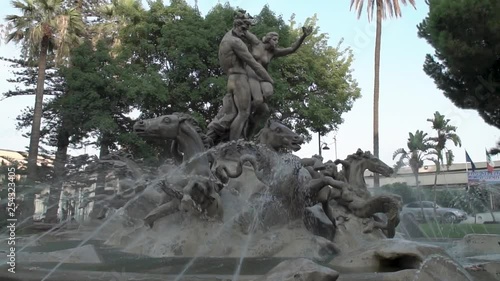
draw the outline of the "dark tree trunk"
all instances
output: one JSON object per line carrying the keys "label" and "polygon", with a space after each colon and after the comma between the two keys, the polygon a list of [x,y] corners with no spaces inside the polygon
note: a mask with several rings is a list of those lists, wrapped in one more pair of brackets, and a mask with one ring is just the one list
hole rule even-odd
{"label": "dark tree trunk", "polygon": [[[27,167],[28,171],[27,178],[29,182],[34,182],[37,178],[37,162],[39,146],[41,124],[43,105],[44,87],[46,67],[48,47],[49,43],[49,38],[44,36],[41,43],[40,58],[39,56],[38,71],[37,84],[35,100],[33,120],[31,131],[29,148],[28,161]],[[34,205],[33,208],[34,211]]]}
{"label": "dark tree trunk", "polygon": [[[379,86],[380,66],[381,44],[382,22],[382,5],[381,0],[377,0],[376,31],[375,53],[374,74],[374,90],[373,113],[373,134],[374,156],[379,158]],[[379,174],[374,173],[374,187],[377,188],[380,186]]]}
{"label": "dark tree trunk", "polygon": [[[96,195],[104,193],[104,191],[106,183],[106,171],[103,169],[99,169],[98,173],[97,178],[95,193]],[[106,136],[103,136],[103,138],[101,141],[100,146],[100,150],[99,159],[109,154],[109,146],[108,141]]]}
{"label": "dark tree trunk", "polygon": [[[94,192],[95,195],[103,194],[105,192],[106,180],[107,171],[104,169],[99,169],[98,171],[95,191]],[[104,133],[100,142],[100,150],[99,159],[109,154],[110,138],[106,133]],[[93,219],[103,218],[102,217],[106,211],[106,209],[103,205],[98,203],[99,202],[94,202],[94,204],[91,213],[88,215]]]}
{"label": "dark tree trunk", "polygon": [[433,190],[433,195],[434,207],[433,205],[434,218],[437,218],[437,208],[436,210],[437,202],[437,180],[439,172],[437,171],[440,169],[440,165],[441,165],[438,160],[438,163],[436,164],[436,168],[434,181]]}
{"label": "dark tree trunk", "polygon": [[65,171],[65,167],[67,159],[67,154],[69,143],[70,134],[66,129],[66,122],[63,115],[61,122],[61,126],[59,129],[57,139],[57,149],[55,157],[54,166],[54,180],[51,186],[50,190],[50,194],[48,204],[48,209],[46,215],[46,221],[52,223],[57,222],[57,214],[59,207],[60,197],[62,190],[64,181]]}

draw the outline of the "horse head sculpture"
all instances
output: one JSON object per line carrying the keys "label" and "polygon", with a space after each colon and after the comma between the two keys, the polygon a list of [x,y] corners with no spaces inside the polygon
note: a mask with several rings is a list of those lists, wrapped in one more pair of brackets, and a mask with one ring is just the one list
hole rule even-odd
{"label": "horse head sculpture", "polygon": [[287,150],[296,151],[300,150],[301,146],[304,142],[304,138],[298,134],[294,132],[289,128],[283,124],[277,121],[273,120],[268,120],[265,126],[256,136],[260,144],[263,144],[267,146],[276,151]]}

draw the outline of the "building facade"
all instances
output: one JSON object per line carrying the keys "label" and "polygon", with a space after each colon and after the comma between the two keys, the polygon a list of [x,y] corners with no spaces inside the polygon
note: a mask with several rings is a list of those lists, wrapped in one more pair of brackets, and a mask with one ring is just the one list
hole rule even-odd
{"label": "building facade", "polygon": [[[468,172],[472,172],[472,168],[470,163],[456,163],[458,164],[453,164],[448,168],[445,166],[441,168],[441,171],[437,178],[437,187],[446,187],[450,186],[465,187],[468,185]],[[416,186],[415,177],[409,167],[404,167],[395,175],[391,177],[380,177],[380,186],[391,184],[398,182],[405,182],[410,186]],[[419,171],[419,182],[421,187],[429,187],[434,186],[436,166],[434,165],[424,165]],[[373,189],[373,173],[367,170],[365,173],[365,180],[368,187]],[[482,171],[487,172],[486,162],[474,162],[476,167],[475,171],[478,172]],[[500,170],[500,166],[496,164],[495,169],[496,171]]]}

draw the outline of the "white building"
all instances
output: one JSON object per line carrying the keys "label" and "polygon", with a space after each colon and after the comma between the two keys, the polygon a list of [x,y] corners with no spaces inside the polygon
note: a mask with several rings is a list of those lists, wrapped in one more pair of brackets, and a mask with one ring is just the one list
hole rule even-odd
{"label": "white building", "polygon": [[[470,163],[458,163],[456,164],[452,164],[448,169],[446,166],[442,167],[437,179],[437,187],[456,186],[467,186],[468,180],[467,170],[471,173],[472,168]],[[386,177],[380,176],[380,186],[381,186],[398,182],[405,182],[410,186],[416,186],[415,177],[409,167],[403,167],[394,177]],[[433,186],[434,184],[436,167],[433,165],[424,165],[419,171],[419,178],[420,186]],[[365,180],[369,188],[373,188],[373,173],[369,171],[365,171]],[[474,162],[477,171],[486,171],[486,162]],[[494,170],[500,170],[500,165],[496,165]]]}

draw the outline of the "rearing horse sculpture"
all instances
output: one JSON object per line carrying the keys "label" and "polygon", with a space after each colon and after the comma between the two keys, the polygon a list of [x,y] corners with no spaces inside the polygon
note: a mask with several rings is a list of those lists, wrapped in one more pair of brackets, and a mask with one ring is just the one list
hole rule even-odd
{"label": "rearing horse sculpture", "polygon": [[338,159],[333,163],[338,164],[342,164],[343,168],[342,171],[346,181],[354,188],[356,195],[364,199],[366,199],[371,196],[367,188],[364,176],[364,172],[368,170],[374,173],[377,173],[387,177],[393,174],[393,169],[379,159],[374,156],[368,151],[364,152],[359,148],[354,154],[348,155],[345,160],[340,160]]}
{"label": "rearing horse sculpture", "polygon": [[[175,113],[171,115],[166,115],[150,119],[140,120],[135,123],[133,129],[135,133],[141,136],[173,140],[175,141],[174,149],[173,153],[182,151],[183,164],[187,175],[177,182],[171,183],[162,182],[162,187],[164,191],[174,197],[171,201],[159,206],[148,214],[145,219],[146,223],[152,226],[157,219],[175,212],[179,210],[190,211],[196,213],[205,213],[209,216],[214,217],[223,217],[220,197],[218,193],[221,187],[217,178],[213,175],[208,155],[205,154],[206,148],[206,143],[199,127],[196,122],[190,115],[181,113]],[[183,187],[181,193],[175,186]]]}
{"label": "rearing horse sculpture", "polygon": [[342,164],[343,168],[343,172],[346,181],[352,190],[352,197],[347,201],[341,201],[340,203],[345,205],[357,216],[363,218],[374,218],[374,213],[386,213],[388,220],[387,225],[375,219],[371,228],[365,231],[369,231],[373,228],[378,228],[386,230],[386,235],[390,238],[394,237],[395,233],[395,229],[399,223],[399,213],[401,206],[401,199],[395,195],[379,195],[372,197],[366,186],[364,178],[364,173],[367,169],[375,173],[381,174],[384,176],[389,176],[393,173],[393,169],[379,159],[375,157],[369,152],[364,152],[359,148],[356,153],[350,155],[344,160],[336,160],[335,164]]}

